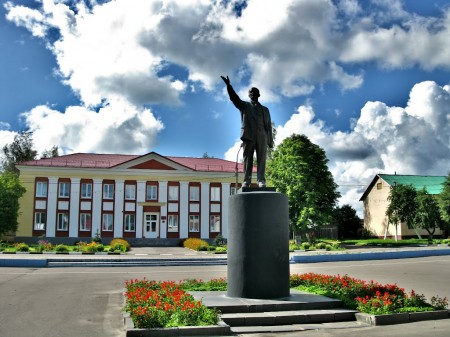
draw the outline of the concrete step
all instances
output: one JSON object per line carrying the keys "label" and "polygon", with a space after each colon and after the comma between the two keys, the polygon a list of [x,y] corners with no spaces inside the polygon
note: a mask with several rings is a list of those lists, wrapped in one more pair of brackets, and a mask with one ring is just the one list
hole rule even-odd
{"label": "concrete step", "polygon": [[358,311],[342,309],[329,309],[327,310],[301,310],[281,311],[245,313],[222,314],[221,318],[224,322],[233,327],[238,326],[270,326],[283,325],[302,324],[321,323],[355,321],[355,313]]}
{"label": "concrete step", "polygon": [[348,322],[337,322],[317,324],[296,324],[288,325],[266,326],[249,326],[231,327],[231,332],[235,334],[265,333],[274,333],[306,331],[306,330],[341,329],[357,328],[368,327],[368,325],[354,321],[350,321]]}

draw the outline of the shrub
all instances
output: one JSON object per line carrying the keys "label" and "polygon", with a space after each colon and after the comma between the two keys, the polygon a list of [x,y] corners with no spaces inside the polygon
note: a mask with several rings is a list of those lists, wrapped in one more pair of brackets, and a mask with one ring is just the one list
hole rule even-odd
{"label": "shrub", "polygon": [[86,245],[85,245],[84,249],[85,251],[90,253],[98,251],[97,250],[97,246],[99,245],[95,242],[92,242],[90,243]]}
{"label": "shrub", "polygon": [[55,251],[58,252],[68,252],[69,250],[67,246],[62,244],[57,245],[55,247]]}
{"label": "shrub", "polygon": [[97,244],[96,249],[97,252],[103,252],[105,248],[103,244]]}
{"label": "shrub", "polygon": [[102,243],[102,239],[101,239],[99,230],[97,230],[95,236],[92,240],[92,241],[97,243],[100,244]]}
{"label": "shrub", "polygon": [[114,251],[118,250],[122,252],[125,252],[129,250],[130,246],[130,245],[127,240],[120,238],[115,238],[111,241],[110,245],[113,250]]}
{"label": "shrub", "polygon": [[21,252],[28,252],[29,250],[29,246],[27,244],[23,243],[18,243],[16,244],[15,245],[16,251]]}
{"label": "shrub", "polygon": [[187,248],[198,251],[203,250],[207,250],[209,246],[209,244],[205,241],[198,238],[189,238],[185,240],[183,244],[184,247]]}
{"label": "shrub", "polygon": [[316,247],[318,249],[325,249],[327,245],[326,243],[322,242],[321,242],[317,244]]}
{"label": "shrub", "polygon": [[301,246],[302,248],[302,249],[306,250],[311,248],[311,244],[308,242],[304,242],[304,244],[303,242]]}
{"label": "shrub", "polygon": [[221,246],[223,247],[218,247],[216,248],[216,252],[225,252],[227,251],[227,247],[225,246]]}
{"label": "shrub", "polygon": [[330,245],[328,244],[326,246],[325,244],[325,249],[326,251],[330,251],[334,248]]}
{"label": "shrub", "polygon": [[219,234],[215,237],[214,241],[213,241],[215,246],[222,246],[226,244],[227,242],[227,240],[226,239],[222,237],[223,236]]}
{"label": "shrub", "polygon": [[38,244],[36,248],[36,251],[41,252],[45,251],[49,251],[53,250],[53,245],[49,242],[45,240],[40,240],[39,239]]}
{"label": "shrub", "polygon": [[217,248],[221,248],[219,247],[214,246],[210,246],[206,249],[209,251],[216,251]]}

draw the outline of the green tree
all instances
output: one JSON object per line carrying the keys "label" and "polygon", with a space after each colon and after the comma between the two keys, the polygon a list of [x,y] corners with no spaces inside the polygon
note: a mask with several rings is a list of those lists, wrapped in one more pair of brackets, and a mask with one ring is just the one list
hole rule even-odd
{"label": "green tree", "polygon": [[58,146],[54,145],[50,150],[45,150],[42,154],[41,159],[46,158],[51,158],[58,157],[59,155],[59,151]]}
{"label": "green tree", "polygon": [[450,225],[450,173],[449,173],[446,180],[445,180],[443,189],[439,196],[438,195],[438,200],[441,217],[447,224],[448,225]]}
{"label": "green tree", "polygon": [[4,158],[2,165],[3,171],[8,172],[12,172],[18,174],[19,172],[15,165],[20,162],[24,161],[35,160],[38,152],[33,149],[32,132],[21,132],[15,136],[12,143],[3,147]]}
{"label": "green tree", "polygon": [[21,184],[18,177],[15,173],[11,172],[7,172],[0,174],[0,236],[6,233],[11,232],[16,232],[18,224],[17,220],[19,213],[19,199],[25,192],[25,188]]}
{"label": "green tree", "polygon": [[445,224],[441,217],[438,203],[437,198],[433,195],[428,194],[426,188],[421,189],[423,190],[417,192],[416,199],[417,208],[416,209],[413,221],[416,228],[420,228],[424,229],[428,232],[429,236],[429,240],[432,240],[433,236],[435,232],[436,228],[445,229]]}
{"label": "green tree", "polygon": [[[395,239],[397,242],[397,229],[399,223],[405,223],[413,225],[414,223],[415,212],[417,207],[416,197],[417,193],[413,186],[409,185],[396,185],[391,188],[390,192],[388,197],[389,205],[386,211],[386,215],[388,216],[388,225],[392,223],[395,227]],[[386,238],[387,230],[389,228],[386,228],[385,238]]]}
{"label": "green tree", "polygon": [[284,193],[288,196],[289,204],[289,213],[291,229],[296,233],[319,227],[332,221],[333,209],[340,195],[337,191],[337,186],[334,182],[333,177],[329,170],[327,165],[328,161],[324,150],[317,145],[312,143],[305,135],[293,135],[285,140],[272,152],[272,158],[267,165],[267,177],[270,184],[275,187],[279,192]]}
{"label": "green tree", "polygon": [[340,207],[336,207],[333,212],[334,221],[338,228],[338,234],[340,239],[348,238],[349,239],[354,239],[358,238],[360,230],[362,229],[361,219],[357,216],[356,211],[354,208],[347,204]]}

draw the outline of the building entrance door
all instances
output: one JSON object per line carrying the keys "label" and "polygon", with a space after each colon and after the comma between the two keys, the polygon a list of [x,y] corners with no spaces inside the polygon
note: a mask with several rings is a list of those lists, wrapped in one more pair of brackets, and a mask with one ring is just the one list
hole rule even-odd
{"label": "building entrance door", "polygon": [[144,212],[144,238],[157,238],[159,235],[159,213],[148,212]]}

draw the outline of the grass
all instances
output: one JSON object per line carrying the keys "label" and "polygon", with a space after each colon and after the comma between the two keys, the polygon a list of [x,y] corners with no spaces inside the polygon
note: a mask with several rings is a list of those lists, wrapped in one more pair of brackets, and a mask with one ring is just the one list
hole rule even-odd
{"label": "grass", "polygon": [[345,245],[368,246],[391,246],[398,247],[407,246],[428,245],[428,239],[407,239],[395,241],[395,239],[364,239],[362,240],[345,240],[341,243]]}

